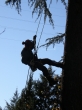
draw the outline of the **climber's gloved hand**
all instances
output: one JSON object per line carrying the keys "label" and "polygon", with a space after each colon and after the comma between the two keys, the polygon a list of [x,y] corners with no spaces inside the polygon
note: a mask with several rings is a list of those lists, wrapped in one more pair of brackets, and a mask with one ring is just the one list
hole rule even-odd
{"label": "climber's gloved hand", "polygon": [[35,40],[37,36],[35,36],[37,35],[33,36],[33,40]]}

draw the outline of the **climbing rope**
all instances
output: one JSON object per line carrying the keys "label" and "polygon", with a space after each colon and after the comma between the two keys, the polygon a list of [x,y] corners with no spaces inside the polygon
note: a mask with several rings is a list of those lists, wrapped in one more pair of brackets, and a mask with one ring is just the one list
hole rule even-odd
{"label": "climbing rope", "polygon": [[[27,81],[30,79],[29,78],[29,74],[30,68],[29,66],[27,77]],[[27,83],[26,81],[26,85]]]}
{"label": "climbing rope", "polygon": [[[37,53],[38,48],[39,44],[42,34],[44,26],[44,24],[42,30],[38,43],[37,48],[36,50],[36,46],[35,47],[36,51],[35,49],[36,53]],[[42,16],[42,13],[40,17],[40,18],[37,29],[36,33],[36,37],[37,35],[40,24]]]}
{"label": "climbing rope", "polygon": [[[36,50],[35,49],[36,53],[37,53],[39,46],[39,45],[42,35],[45,24],[44,22],[42,29],[39,39]],[[36,34],[37,35],[40,24],[42,16],[42,13],[40,17],[40,18],[37,29]]]}
{"label": "climbing rope", "polygon": [[42,16],[42,14],[41,14],[39,22],[37,28],[36,35],[37,35],[40,24]]}
{"label": "climbing rope", "polygon": [[[38,51],[39,47],[39,45],[42,35],[45,24],[45,21],[42,28],[42,30],[40,36],[37,47],[36,52]],[[36,33],[36,36],[39,28],[39,26],[41,21],[42,15],[42,13],[38,24],[37,30]],[[49,7],[50,9],[51,2],[53,1],[50,1]]]}
{"label": "climbing rope", "polygon": [[46,23],[44,23],[41,33],[39,40],[37,47],[37,51],[38,50],[40,41],[43,31],[45,24]]}
{"label": "climbing rope", "polygon": [[[34,45],[34,54],[38,55],[37,54],[37,52],[39,48],[39,45],[42,35],[45,24],[45,22],[44,22],[41,33],[39,39],[38,44],[36,49],[36,40],[35,38]],[[37,29],[36,34],[36,38],[37,36],[38,30],[39,28],[42,16],[42,13],[40,17],[40,18]],[[50,0],[49,8],[50,8],[51,2]],[[30,68],[29,67],[28,74],[29,72]],[[28,79],[28,75],[27,76],[27,81]],[[33,74],[33,73],[34,72],[30,73]],[[43,11],[43,10],[42,9],[42,11]],[[33,59],[34,59],[34,58],[33,57]]]}

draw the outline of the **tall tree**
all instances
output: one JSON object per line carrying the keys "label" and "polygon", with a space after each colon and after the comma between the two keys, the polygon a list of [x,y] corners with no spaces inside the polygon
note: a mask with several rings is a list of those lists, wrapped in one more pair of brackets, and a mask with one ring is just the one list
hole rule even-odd
{"label": "tall tree", "polygon": [[36,101],[33,87],[33,75],[34,74],[30,73],[29,80],[27,80],[25,87],[22,91],[19,99],[17,103],[16,104],[16,110],[34,110],[34,102]]}
{"label": "tall tree", "polygon": [[65,47],[64,54],[65,60],[64,58],[65,67],[63,75],[64,75],[63,80],[63,84],[62,101],[62,110],[81,110],[82,108],[82,0],[69,0],[68,3],[68,12],[67,19],[66,32]]}

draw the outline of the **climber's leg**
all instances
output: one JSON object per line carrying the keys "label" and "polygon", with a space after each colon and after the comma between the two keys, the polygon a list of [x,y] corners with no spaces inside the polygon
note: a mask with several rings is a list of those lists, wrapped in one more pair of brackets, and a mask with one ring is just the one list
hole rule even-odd
{"label": "climber's leg", "polygon": [[43,72],[43,74],[47,79],[49,81],[50,85],[53,85],[57,83],[58,81],[56,79],[56,81],[52,78],[48,72],[47,68],[41,64],[42,63],[35,61],[37,62],[34,62],[36,67]]}
{"label": "climber's leg", "polygon": [[38,59],[38,61],[42,63],[44,66],[46,64],[58,67],[63,68],[64,68],[64,67],[63,63],[57,62],[53,60],[46,58],[42,59]]}

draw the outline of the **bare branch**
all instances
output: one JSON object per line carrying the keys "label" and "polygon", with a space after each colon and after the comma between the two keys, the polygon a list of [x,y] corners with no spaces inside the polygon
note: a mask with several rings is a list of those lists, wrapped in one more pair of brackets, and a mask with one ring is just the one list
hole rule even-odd
{"label": "bare branch", "polygon": [[0,35],[5,32],[6,28],[0,33]]}

